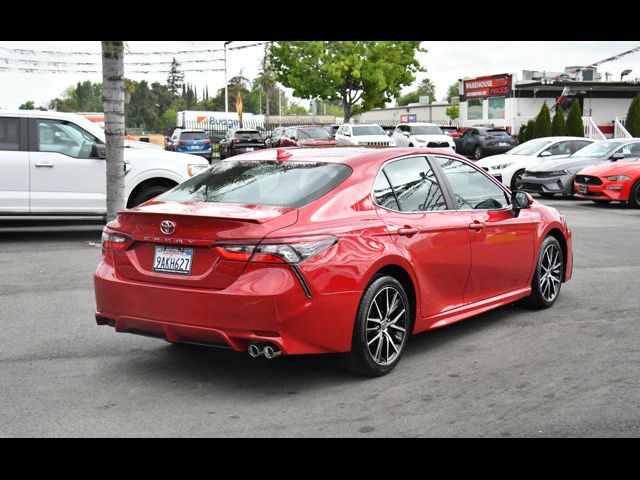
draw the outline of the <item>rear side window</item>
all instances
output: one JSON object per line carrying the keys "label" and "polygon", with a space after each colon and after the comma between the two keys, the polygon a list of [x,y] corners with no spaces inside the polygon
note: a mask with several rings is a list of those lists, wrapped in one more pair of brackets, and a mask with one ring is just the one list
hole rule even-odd
{"label": "rear side window", "polygon": [[[415,212],[447,210],[446,201],[440,186],[434,174],[425,157],[412,157],[388,163],[382,170],[390,182],[401,212]],[[381,206],[385,205],[379,202]]]}
{"label": "rear side window", "polygon": [[181,141],[182,140],[208,140],[208,136],[203,132],[183,132],[180,136]]}
{"label": "rear side window", "polygon": [[334,189],[350,175],[351,170],[347,165],[318,162],[232,161],[217,162],[211,169],[182,183],[158,198],[167,201],[183,201],[266,205],[297,208],[301,207],[319,198]]}
{"label": "rear side window", "polygon": [[0,151],[19,151],[19,118],[0,118]]}

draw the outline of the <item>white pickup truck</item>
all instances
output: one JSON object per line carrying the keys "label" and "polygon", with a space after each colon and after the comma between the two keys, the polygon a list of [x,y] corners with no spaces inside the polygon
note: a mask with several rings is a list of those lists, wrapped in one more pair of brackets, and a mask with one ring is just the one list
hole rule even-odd
{"label": "white pickup truck", "polygon": [[[36,218],[98,217],[106,215],[106,162],[104,158],[105,133],[99,126],[79,115],[52,111],[19,110],[15,111],[0,110],[0,218],[18,219],[22,217]],[[150,199],[208,168],[209,164],[205,159],[190,155],[153,148],[139,148],[138,142],[125,142],[125,193],[127,207],[132,207]]]}

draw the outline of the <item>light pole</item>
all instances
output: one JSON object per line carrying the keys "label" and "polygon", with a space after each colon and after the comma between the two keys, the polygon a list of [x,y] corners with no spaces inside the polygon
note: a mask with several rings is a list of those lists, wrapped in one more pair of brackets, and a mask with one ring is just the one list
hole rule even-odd
{"label": "light pole", "polygon": [[224,44],[224,61],[225,83],[225,120],[229,121],[228,120],[228,92],[227,71],[227,61],[226,57],[227,47],[228,44],[232,43],[232,41],[226,41]]}

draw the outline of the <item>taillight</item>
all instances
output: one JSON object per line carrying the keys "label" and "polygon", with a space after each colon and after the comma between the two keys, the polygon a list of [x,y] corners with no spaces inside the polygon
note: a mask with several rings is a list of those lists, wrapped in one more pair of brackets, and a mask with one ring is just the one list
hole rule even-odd
{"label": "taillight", "polygon": [[241,139],[239,138],[232,138],[231,141],[232,142],[236,143],[241,141]]}
{"label": "taillight", "polygon": [[206,145],[211,145],[211,141],[209,140],[204,140],[204,142],[202,142]]}
{"label": "taillight", "polygon": [[109,250],[122,251],[126,250],[132,242],[132,239],[126,235],[109,229],[105,227],[103,230],[101,242],[103,251]]}
{"label": "taillight", "polygon": [[329,235],[321,236],[268,239],[256,244],[219,244],[214,247],[214,251],[222,258],[227,260],[246,261],[261,263],[286,263],[297,264],[319,254],[339,241],[335,236]]}
{"label": "taillight", "polygon": [[178,141],[177,144],[178,146],[182,146],[186,145],[186,142],[182,141]]}

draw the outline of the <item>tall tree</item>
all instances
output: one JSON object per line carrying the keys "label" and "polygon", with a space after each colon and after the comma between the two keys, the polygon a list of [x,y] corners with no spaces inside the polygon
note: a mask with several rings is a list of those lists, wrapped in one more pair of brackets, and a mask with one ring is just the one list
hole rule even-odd
{"label": "tall tree", "polygon": [[550,112],[548,107],[545,102],[542,106],[540,111],[536,119],[536,124],[535,128],[537,137],[546,137],[551,136],[552,127],[551,123]]}
{"label": "tall tree", "polygon": [[448,87],[446,98],[445,98],[447,102],[451,103],[453,97],[458,97],[460,96],[459,87],[459,83],[457,82]]}
{"label": "tall tree", "polygon": [[527,123],[526,125],[525,134],[525,141],[531,140],[539,137],[539,136],[536,131],[536,122],[534,119],[530,119]]}
{"label": "tall tree", "polygon": [[124,54],[124,41],[102,41],[102,60],[103,82],[103,109],[105,116],[106,162],[106,180],[107,222],[116,219],[117,212],[125,208],[124,183],[124,150],[125,116]]}
{"label": "tall tree", "polygon": [[634,137],[640,137],[640,92],[632,101],[629,107],[625,123],[625,127],[628,132]]}
{"label": "tall tree", "polygon": [[167,86],[169,91],[173,96],[178,95],[180,91],[184,86],[184,73],[179,71],[179,64],[174,57],[171,65],[167,80]]}
{"label": "tall tree", "polygon": [[33,101],[31,100],[29,100],[20,105],[19,108],[21,110],[35,110],[35,106]]}
{"label": "tall tree", "polygon": [[416,52],[424,52],[418,41],[283,41],[271,46],[269,58],[277,80],[285,86],[294,89],[294,96],[304,99],[341,100],[344,119],[346,123],[354,114],[377,107],[381,107],[399,96],[402,87],[409,85],[415,80],[414,72],[423,71],[416,57]]}
{"label": "tall tree", "polygon": [[266,100],[265,101],[265,112],[266,116],[270,116],[270,101],[272,94],[276,88],[276,79],[270,63],[268,44],[266,44],[261,66],[261,70],[257,77],[256,81],[259,86],[265,93]]}
{"label": "tall tree", "polygon": [[566,129],[566,124],[562,108],[558,105],[555,112],[552,124],[552,136],[561,136],[565,135]]}
{"label": "tall tree", "polygon": [[397,101],[397,106],[403,106],[407,105],[411,103],[415,103],[419,102],[420,97],[428,97],[429,104],[436,100],[435,91],[435,86],[431,80],[426,78],[421,81],[416,90],[405,95],[399,97]]}
{"label": "tall tree", "polygon": [[584,127],[582,119],[582,115],[579,102],[577,98],[576,98],[571,107],[568,114],[566,124],[566,135],[571,136],[584,137]]}

